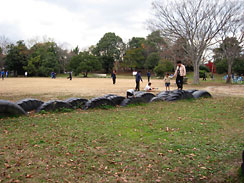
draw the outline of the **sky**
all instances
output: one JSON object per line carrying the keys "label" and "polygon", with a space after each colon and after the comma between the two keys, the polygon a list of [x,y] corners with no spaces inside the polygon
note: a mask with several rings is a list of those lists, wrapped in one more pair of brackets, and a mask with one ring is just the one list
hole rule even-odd
{"label": "sky", "polygon": [[4,36],[14,42],[18,40],[23,40],[27,41],[33,39],[43,40],[43,37],[51,38],[59,44],[66,48],[71,49],[78,45],[82,50],[96,44],[105,33],[112,32],[119,36],[126,42],[133,37],[146,37],[150,32],[148,31],[146,22],[150,16],[151,6],[152,0],[0,0],[0,36]]}

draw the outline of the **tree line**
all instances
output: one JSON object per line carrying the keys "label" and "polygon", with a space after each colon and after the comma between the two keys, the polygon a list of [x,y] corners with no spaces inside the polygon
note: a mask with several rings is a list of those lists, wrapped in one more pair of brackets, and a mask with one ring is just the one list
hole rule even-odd
{"label": "tree line", "polygon": [[[184,52],[178,44],[171,44],[168,42],[161,36],[160,31],[154,31],[145,38],[141,37],[132,37],[127,44],[123,42],[122,38],[111,32],[106,33],[99,41],[96,45],[92,46],[85,50],[81,51],[78,46],[70,51],[61,48],[58,44],[52,41],[37,42],[29,48],[23,40],[17,41],[15,44],[11,43],[1,47],[0,67],[6,69],[4,70],[12,71],[15,76],[22,75],[26,72],[31,76],[49,76],[52,71],[58,74],[72,71],[76,75],[82,74],[86,78],[89,72],[101,72],[110,73],[113,69],[128,72],[136,70],[146,70],[155,71],[160,76],[164,75],[165,72],[172,72],[174,68],[174,63],[179,59],[184,59]],[[190,62],[185,60],[186,65]],[[189,68],[192,66],[189,63]]]}

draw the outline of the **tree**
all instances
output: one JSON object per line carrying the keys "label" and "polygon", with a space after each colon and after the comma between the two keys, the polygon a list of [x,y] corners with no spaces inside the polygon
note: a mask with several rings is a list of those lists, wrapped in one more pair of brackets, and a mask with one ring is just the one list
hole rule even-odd
{"label": "tree", "polygon": [[240,58],[236,59],[236,61],[234,63],[233,67],[233,71],[239,75],[244,75],[244,57],[243,56]]}
{"label": "tree", "polygon": [[158,64],[160,60],[160,55],[158,53],[154,52],[150,54],[147,58],[145,64],[145,68],[150,69],[150,70],[155,68]]}
{"label": "tree", "polygon": [[4,56],[2,48],[0,46],[0,68],[3,68],[4,66]]}
{"label": "tree", "polygon": [[75,46],[77,47],[70,52],[76,55],[78,55],[80,52],[80,50],[78,46]]}
{"label": "tree", "polygon": [[137,37],[133,37],[130,41],[129,39],[128,45],[129,49],[136,48],[143,48],[145,43],[145,38]]}
{"label": "tree", "polygon": [[105,71],[107,73],[111,72],[114,66],[114,59],[111,57],[107,56],[103,55],[105,56],[101,56],[100,55],[99,60],[102,65],[102,67]]}
{"label": "tree", "polygon": [[215,63],[214,61],[216,68],[216,72],[219,74],[223,74],[228,72],[228,67],[227,60],[225,59],[217,59],[216,61],[215,59]]}
{"label": "tree", "polygon": [[242,49],[240,45],[242,43],[238,41],[237,38],[233,37],[226,37],[220,45],[220,47],[214,50],[216,54],[216,56],[220,56],[220,54],[222,58],[226,59],[228,67],[228,77],[226,81],[227,83],[231,83],[232,68],[234,63],[236,59],[240,58]]}
{"label": "tree", "polygon": [[154,52],[161,52],[165,50],[168,46],[167,42],[166,41],[161,35],[160,31],[158,29],[157,31],[153,31],[152,33],[148,35],[145,43],[145,48],[147,51],[148,55],[149,55]]}
{"label": "tree", "polygon": [[65,73],[66,71],[66,69],[72,56],[74,55],[73,53],[68,51],[69,50],[63,49],[59,46],[57,48],[57,54],[60,66],[60,73]]}
{"label": "tree", "polygon": [[49,76],[51,72],[61,73],[60,72],[60,68],[59,58],[60,60],[59,50],[57,44],[54,42],[47,42],[43,43],[38,43],[33,46],[30,50],[30,56],[28,60],[28,64],[23,68],[29,73],[34,76]]}
{"label": "tree", "polygon": [[[104,35],[97,44],[95,48],[93,50],[93,54],[97,56],[105,58],[109,58],[109,62],[105,62],[102,64],[105,71],[107,73],[111,72],[112,69],[115,61],[120,61],[124,53],[125,44],[124,44],[122,39],[114,33],[109,32]],[[100,60],[104,61],[106,60],[102,59]],[[109,63],[109,65],[106,64]],[[111,63],[112,60],[112,65]]]}
{"label": "tree", "polygon": [[171,57],[176,66],[177,61],[179,61],[179,60],[183,62],[184,64],[184,65],[188,66],[192,66],[192,63],[186,51],[187,47],[187,43],[184,39],[178,38],[180,39],[177,39],[169,49],[170,49]]}
{"label": "tree", "polygon": [[2,54],[5,55],[6,55],[9,47],[7,46],[11,45],[11,41],[6,37],[3,35],[4,36],[0,36],[0,47],[2,51]]}
{"label": "tree", "polygon": [[139,69],[143,69],[144,67],[146,56],[145,57],[145,52],[143,48],[133,48],[128,50],[127,50],[124,57],[123,64],[125,66],[128,68],[132,68],[130,69],[132,70],[136,68]]}
{"label": "tree", "polygon": [[174,69],[174,65],[172,64],[173,63],[167,60],[161,60],[157,66],[155,67],[154,71],[156,74],[156,75],[161,77],[165,75],[166,72],[172,72]]}
{"label": "tree", "polygon": [[24,66],[26,66],[28,62],[29,51],[24,42],[25,41],[19,41],[15,44],[17,45],[12,44],[7,47],[7,53],[6,57],[5,62],[6,69],[10,71],[14,71],[14,75],[24,75]]}
{"label": "tree", "polygon": [[89,72],[96,71],[102,70],[101,69],[102,67],[101,62],[100,62],[98,57],[93,55],[89,54],[89,52],[80,52],[79,54],[72,57],[69,66],[70,70],[74,71],[75,75],[80,75],[78,74],[83,73],[84,77],[87,77]]}
{"label": "tree", "polygon": [[208,48],[214,44],[214,39],[219,35],[221,30],[226,30],[235,22],[239,19],[238,15],[242,14],[242,10],[243,4],[238,1],[232,0],[227,1],[227,0],[220,1],[218,0],[199,0],[191,1],[193,0],[171,1],[171,2],[160,0],[155,0],[154,4],[153,2],[154,18],[150,22],[150,27],[154,30],[160,30],[164,37],[169,39],[174,42],[178,39],[183,39],[187,44],[185,50],[194,67],[194,84],[199,84],[199,66],[205,53],[207,48]]}

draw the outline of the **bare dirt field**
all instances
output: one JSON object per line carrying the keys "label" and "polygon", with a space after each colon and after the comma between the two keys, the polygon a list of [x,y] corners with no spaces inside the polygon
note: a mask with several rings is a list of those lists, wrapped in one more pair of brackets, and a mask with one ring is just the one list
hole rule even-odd
{"label": "bare dirt field", "polygon": [[[130,79],[118,79],[116,85],[112,85],[112,80],[109,78],[74,78],[71,82],[65,78],[49,79],[51,78],[7,78],[3,81],[0,81],[0,99],[3,99],[15,101],[25,98],[35,98],[43,100],[58,99],[62,99],[70,97],[81,97],[88,98],[97,96],[101,96],[109,93],[116,94],[124,96],[127,90],[135,87],[135,81],[133,77]],[[189,89],[198,88],[204,89],[208,91],[215,96],[233,96],[244,97],[244,85],[233,85],[199,86],[189,85],[185,85],[185,89]],[[153,83],[153,87],[158,88],[158,91],[162,91],[165,90],[164,84],[163,80],[156,79],[151,81]],[[141,85],[141,89],[143,90],[147,83],[146,80]],[[176,89],[176,86],[172,80],[172,85],[171,89]]]}

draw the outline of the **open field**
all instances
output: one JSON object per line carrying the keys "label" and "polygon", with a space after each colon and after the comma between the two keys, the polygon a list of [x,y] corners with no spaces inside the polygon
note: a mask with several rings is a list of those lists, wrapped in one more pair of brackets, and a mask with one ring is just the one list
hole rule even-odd
{"label": "open field", "polygon": [[241,160],[241,153],[243,149],[244,129],[244,98],[218,97],[218,98],[187,101],[154,103],[140,106],[133,106],[126,108],[116,108],[107,110],[75,111],[68,113],[32,114],[28,117],[0,119],[0,182],[25,182],[29,183],[42,182],[116,182],[137,182],[158,182],[242,182],[243,180],[239,175]]}
{"label": "open field", "polygon": [[[241,155],[244,145],[244,85],[225,85],[219,77],[214,81],[201,82],[201,85],[192,85],[190,78],[189,85],[184,85],[186,89],[198,88],[208,90],[215,98],[208,99],[153,103],[145,105],[130,106],[126,108],[112,108],[108,110],[99,109],[86,111],[80,110],[62,113],[31,114],[26,117],[0,119],[0,182],[25,182],[29,183],[44,182],[87,182],[91,183],[98,182],[107,182],[134,183],[141,182],[146,183],[163,182],[214,182],[218,183],[225,182],[244,182],[244,178],[240,176]],[[82,97],[87,98],[112,93],[125,96],[126,89],[134,88],[134,77],[120,77],[115,87],[109,78],[100,79],[96,78],[74,78],[72,82],[64,78],[58,78],[54,80],[47,78],[9,78],[1,82],[0,99],[5,99],[15,101],[25,98],[36,98],[46,101],[52,99],[64,99],[70,97]],[[152,79],[153,86],[165,90],[163,81],[158,79]],[[141,89],[145,87],[147,79],[144,79]],[[176,88],[174,83],[172,89]]]}
{"label": "open field", "polygon": [[[127,90],[135,87],[135,82],[133,77],[129,77],[125,78],[121,78],[117,79],[117,84],[113,85],[110,78],[74,78],[71,82],[65,78],[49,79],[51,78],[8,78],[3,81],[0,81],[1,86],[0,89],[0,98],[14,101],[30,97],[40,99],[45,101],[52,99],[62,99],[70,97],[83,97],[87,98],[111,93],[120,95],[124,96]],[[208,90],[211,94],[219,96],[237,96],[244,97],[244,85],[226,85],[220,81],[209,81],[207,82],[203,82],[198,86],[189,84],[185,85],[185,89],[199,88]],[[159,88],[159,92],[165,90],[164,84],[163,80],[157,79],[152,79],[153,87]],[[141,85],[141,89],[143,90],[147,83],[146,77]],[[172,85],[171,89],[176,89],[175,81],[172,79]]]}

